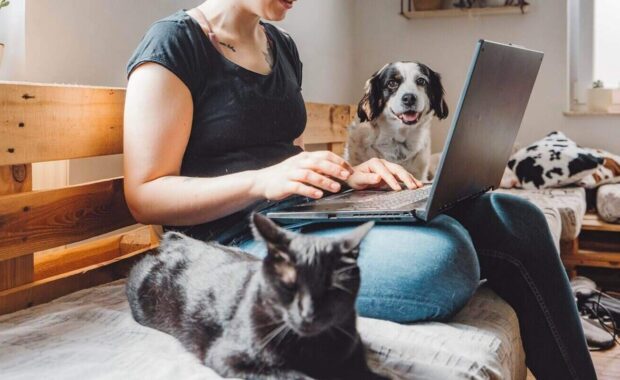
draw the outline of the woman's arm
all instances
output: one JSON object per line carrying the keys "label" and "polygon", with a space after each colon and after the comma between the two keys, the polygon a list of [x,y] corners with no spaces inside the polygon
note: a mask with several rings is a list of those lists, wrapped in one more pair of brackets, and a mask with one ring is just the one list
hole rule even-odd
{"label": "woman's arm", "polygon": [[150,224],[191,225],[213,220],[241,209],[261,198],[259,194],[252,192],[255,172],[243,172],[216,178],[193,178],[180,176],[181,161],[190,135],[193,111],[192,96],[184,83],[164,67],[154,63],[145,63],[133,71],[128,84],[125,106],[124,135],[124,187],[126,199],[130,210],[137,221]]}
{"label": "woman's arm", "polygon": [[159,64],[145,63],[134,70],[128,84],[125,106],[124,137],[124,190],[127,203],[132,214],[137,221],[145,224],[190,225],[208,222],[236,212],[261,199],[280,200],[294,193],[318,199],[324,194],[321,190],[338,191],[341,186],[329,177],[346,180],[353,171],[350,165],[340,157],[330,152],[303,152],[276,165],[259,170],[242,172],[213,178],[180,177],[180,168],[191,130],[193,110],[192,98],[189,89],[179,78]]}

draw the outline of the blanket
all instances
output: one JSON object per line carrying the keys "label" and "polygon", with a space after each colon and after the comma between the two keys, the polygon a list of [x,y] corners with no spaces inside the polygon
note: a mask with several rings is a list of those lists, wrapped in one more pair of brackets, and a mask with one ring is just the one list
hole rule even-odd
{"label": "blanket", "polygon": [[[173,337],[159,331],[142,326],[133,320],[124,292],[124,279],[115,282],[77,292],[48,303],[0,317],[0,378],[15,380],[43,379],[50,380],[117,380],[147,379],[152,380],[220,379],[215,372],[204,366]],[[465,307],[450,322],[428,322],[406,325],[359,317],[358,328],[369,353],[369,360],[372,366],[390,374],[395,379],[458,379],[481,380],[506,379],[525,380],[526,370],[517,317],[511,307],[488,288],[481,287]]]}

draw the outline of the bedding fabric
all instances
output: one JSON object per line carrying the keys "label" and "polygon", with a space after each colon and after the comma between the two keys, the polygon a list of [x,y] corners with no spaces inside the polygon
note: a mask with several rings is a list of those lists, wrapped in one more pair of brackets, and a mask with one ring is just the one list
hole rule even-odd
{"label": "bedding fabric", "polygon": [[[20,380],[43,378],[50,380],[115,379],[175,379],[216,379],[220,377],[185,350],[175,338],[155,330],[141,326],[132,319],[124,292],[124,279],[111,283],[74,293],[49,303],[0,317],[0,371],[3,379]],[[358,324],[362,338],[368,348],[371,365],[389,373],[396,379],[525,379],[526,371],[517,318],[513,310],[493,292],[483,286],[476,293],[464,309],[448,323],[429,322],[406,325],[360,317]]]}
{"label": "bedding fabric", "polygon": [[607,185],[603,185],[598,189],[596,203],[597,211],[600,217],[607,222],[612,223],[620,223],[620,184],[611,184]]}
{"label": "bedding fabric", "polygon": [[[580,187],[567,187],[556,189],[527,190],[519,189],[498,189],[497,192],[510,194],[521,197],[528,200],[533,203],[541,209],[545,215],[551,232],[557,245],[559,245],[559,240],[569,241],[576,239],[581,230],[583,219],[587,210],[585,189]],[[555,211],[559,214],[559,221]]]}

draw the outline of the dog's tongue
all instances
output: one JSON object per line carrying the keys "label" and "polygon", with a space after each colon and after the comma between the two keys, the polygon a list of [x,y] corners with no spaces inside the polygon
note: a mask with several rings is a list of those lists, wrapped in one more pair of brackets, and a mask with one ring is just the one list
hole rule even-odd
{"label": "dog's tongue", "polygon": [[401,120],[408,123],[416,121],[418,117],[418,113],[416,112],[406,112],[401,115]]}

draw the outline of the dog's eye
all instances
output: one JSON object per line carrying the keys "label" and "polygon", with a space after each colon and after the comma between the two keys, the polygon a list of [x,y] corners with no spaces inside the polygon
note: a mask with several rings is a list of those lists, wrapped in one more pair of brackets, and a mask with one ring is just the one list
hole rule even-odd
{"label": "dog's eye", "polygon": [[416,84],[420,86],[426,86],[427,84],[427,80],[424,78],[419,78],[416,80]]}
{"label": "dog's eye", "polygon": [[389,80],[387,83],[387,87],[390,89],[394,89],[398,87],[399,83],[395,80]]}

